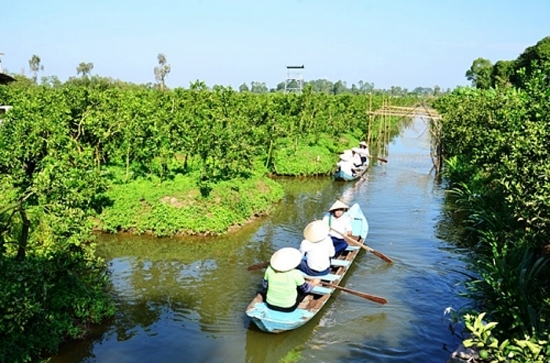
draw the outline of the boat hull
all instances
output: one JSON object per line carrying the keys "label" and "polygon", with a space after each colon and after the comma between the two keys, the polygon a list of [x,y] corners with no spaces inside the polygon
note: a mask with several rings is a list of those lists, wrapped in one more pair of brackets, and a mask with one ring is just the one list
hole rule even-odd
{"label": "boat hull", "polygon": [[369,167],[369,165],[368,160],[363,166],[363,168],[357,173],[353,175],[350,175],[339,170],[333,174],[333,177],[335,181],[353,181],[358,179],[362,177],[367,171]]}
{"label": "boat hull", "polygon": [[[264,332],[277,333],[296,329],[302,326],[312,319],[321,309],[332,295],[334,289],[317,284],[312,291],[302,302],[297,309],[292,312],[281,312],[272,310],[268,308],[260,294],[255,297],[246,309],[246,314],[257,327]],[[331,265],[331,271],[328,275],[315,277],[322,281],[337,285],[339,285],[360,250],[360,247],[354,246],[349,246],[344,253],[337,259],[333,259]],[[369,226],[367,220],[358,204],[354,204],[347,212],[350,216],[352,220],[353,236],[360,236],[362,243],[367,238]]]}

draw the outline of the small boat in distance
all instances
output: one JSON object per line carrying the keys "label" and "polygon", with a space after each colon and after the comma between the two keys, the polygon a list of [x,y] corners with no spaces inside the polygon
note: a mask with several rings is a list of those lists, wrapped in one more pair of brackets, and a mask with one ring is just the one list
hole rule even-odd
{"label": "small boat in distance", "polygon": [[335,181],[352,181],[356,180],[360,178],[367,172],[369,167],[369,163],[367,159],[367,162],[355,173],[351,175],[350,175],[346,173],[341,170],[338,170],[334,173],[333,177]]}
{"label": "small boat in distance", "polygon": [[[336,164],[337,168],[336,172],[333,175],[335,181],[353,181],[362,177],[364,173],[368,170],[369,166],[369,158],[358,148],[352,148],[351,150],[347,150],[342,154],[340,156],[340,161]],[[360,166],[356,166],[361,162],[362,159],[364,161]],[[357,158],[362,155],[361,159]]]}
{"label": "small boat in distance", "polygon": [[[246,314],[251,320],[260,330],[271,333],[279,333],[295,329],[301,327],[314,317],[322,308],[333,294],[334,288],[324,286],[317,284],[313,289],[304,299],[293,312],[282,312],[269,309],[263,300],[262,295],[258,293],[253,299],[246,309]],[[323,282],[339,286],[361,248],[362,247],[350,245],[337,259],[332,259],[331,264],[330,273],[322,276],[309,277],[309,279],[318,279]],[[352,220],[353,234],[354,238],[361,237],[360,243],[364,243],[368,233],[369,227],[368,222],[359,205],[355,202],[346,213],[349,214]]]}

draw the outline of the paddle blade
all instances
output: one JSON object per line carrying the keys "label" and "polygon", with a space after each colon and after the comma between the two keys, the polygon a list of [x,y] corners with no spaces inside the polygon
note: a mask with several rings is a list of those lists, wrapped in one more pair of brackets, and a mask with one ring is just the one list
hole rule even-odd
{"label": "paddle blade", "polygon": [[370,249],[370,253],[371,252],[375,255],[383,260],[388,263],[393,263],[393,259],[392,261],[390,258],[383,254],[379,252],[372,249]]}

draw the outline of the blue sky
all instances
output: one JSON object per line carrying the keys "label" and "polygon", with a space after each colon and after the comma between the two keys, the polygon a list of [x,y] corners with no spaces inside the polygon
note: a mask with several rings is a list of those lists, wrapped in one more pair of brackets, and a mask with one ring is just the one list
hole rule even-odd
{"label": "blue sky", "polygon": [[444,89],[470,84],[463,75],[476,57],[483,57],[493,61],[514,59],[527,47],[550,35],[550,0],[544,0],[384,0],[154,0],[3,0],[1,5],[0,46],[3,67],[11,72],[30,74],[28,63],[33,54],[40,56],[44,69],[40,76],[56,75],[63,81],[76,74],[76,68],[80,62],[92,62],[94,66],[92,73],[138,83],[154,82],[153,70],[157,63],[157,54],[164,53],[172,69],[166,80],[168,87],[188,87],[190,82],[201,80],[210,85],[219,84],[237,87],[244,82],[261,81],[271,88],[286,78],[286,65],[306,65],[303,74],[306,80],[325,78],[332,81],[343,80],[350,86],[360,80],[374,83],[376,88],[402,87],[407,88],[439,86]]}

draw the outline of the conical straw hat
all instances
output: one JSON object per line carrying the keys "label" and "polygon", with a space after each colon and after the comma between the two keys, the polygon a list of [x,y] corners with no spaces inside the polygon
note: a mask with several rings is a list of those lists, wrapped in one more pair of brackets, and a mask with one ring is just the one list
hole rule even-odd
{"label": "conical straw hat", "polygon": [[335,210],[341,209],[345,209],[345,210],[349,209],[349,206],[348,206],[342,202],[338,200],[329,208],[329,212]]}
{"label": "conical straw hat", "polygon": [[304,230],[303,234],[305,239],[313,243],[319,242],[326,238],[329,234],[330,228],[327,223],[321,220],[317,220],[308,224]]}
{"label": "conical straw hat", "polygon": [[365,141],[361,141],[359,144],[364,146],[368,146],[368,145]]}
{"label": "conical straw hat", "polygon": [[275,252],[272,256],[270,260],[270,264],[272,268],[278,271],[283,272],[288,271],[293,269],[299,265],[302,258],[302,254],[298,249],[290,247],[285,247]]}
{"label": "conical straw hat", "polygon": [[351,159],[349,155],[343,154],[342,154],[338,157],[340,157],[340,160],[345,161],[349,161]]}
{"label": "conical straw hat", "polygon": [[368,155],[368,149],[364,149],[356,147],[355,148],[351,149],[355,152],[361,155]]}

